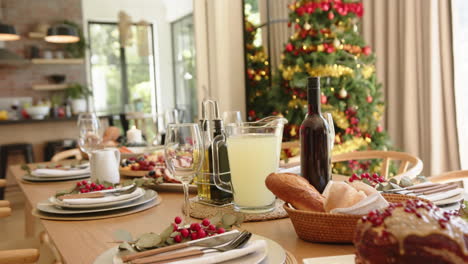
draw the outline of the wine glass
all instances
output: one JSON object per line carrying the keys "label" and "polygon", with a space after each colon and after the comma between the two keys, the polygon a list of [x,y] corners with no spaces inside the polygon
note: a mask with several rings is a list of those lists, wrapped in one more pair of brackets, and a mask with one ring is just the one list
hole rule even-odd
{"label": "wine glass", "polygon": [[189,192],[189,184],[200,169],[203,162],[204,147],[198,124],[190,123],[185,123],[181,124],[168,124],[166,131],[165,148],[165,159],[167,167],[176,179],[182,182],[184,193],[184,217],[186,223],[190,217]]}
{"label": "wine glass", "polygon": [[330,151],[332,151],[334,146],[335,137],[335,133],[334,124],[333,118],[331,113],[327,112],[328,113],[324,113],[324,116],[328,123],[329,131],[329,141]]}
{"label": "wine glass", "polygon": [[225,125],[235,123],[237,124],[242,123],[242,119],[241,112],[239,111],[225,111],[227,112],[223,112],[223,121]]}
{"label": "wine glass", "polygon": [[78,123],[79,135],[78,144],[81,150],[87,154],[91,163],[91,156],[93,151],[99,149],[101,146],[102,141],[102,137],[100,131],[100,122],[98,117],[93,113],[81,113],[78,118]]}

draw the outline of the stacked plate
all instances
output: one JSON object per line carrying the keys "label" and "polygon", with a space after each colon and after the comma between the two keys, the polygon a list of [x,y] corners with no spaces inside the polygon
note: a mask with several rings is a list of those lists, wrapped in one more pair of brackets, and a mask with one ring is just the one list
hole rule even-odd
{"label": "stacked plate", "polygon": [[74,180],[86,178],[90,177],[90,169],[89,164],[84,164],[78,167],[64,167],[52,169],[48,168],[39,168],[34,170],[29,174],[23,176],[22,179],[26,181],[37,182],[44,182],[59,181]]}
{"label": "stacked plate", "polygon": [[116,189],[96,192],[94,193],[102,193],[101,197],[93,198],[80,198],[79,195],[72,198],[68,198],[60,199],[54,196],[51,197],[47,200],[37,204],[36,209],[41,212],[58,216],[71,216],[84,215],[107,212],[111,214],[117,211],[121,212],[125,209],[131,210],[135,208],[152,202],[158,198],[158,194],[152,190],[147,190],[140,188],[135,188],[133,185]]}

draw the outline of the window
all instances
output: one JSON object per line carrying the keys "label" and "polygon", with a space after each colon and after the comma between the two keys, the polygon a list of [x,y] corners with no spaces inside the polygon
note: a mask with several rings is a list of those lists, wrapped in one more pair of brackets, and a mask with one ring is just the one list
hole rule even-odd
{"label": "window", "polygon": [[468,169],[468,104],[465,102],[468,97],[468,91],[467,87],[468,81],[468,75],[466,74],[468,71],[468,55],[467,51],[468,35],[468,18],[466,15],[468,12],[468,1],[464,0],[452,0],[452,28],[453,42],[454,76],[455,94],[457,118],[459,144],[461,163],[462,169]]}
{"label": "window", "polygon": [[175,21],[171,25],[173,49],[174,81],[175,88],[176,108],[179,109],[184,110],[184,121],[192,122],[198,115],[198,104],[196,87],[195,64],[195,49],[194,34],[193,15],[189,15]]}
{"label": "window", "polygon": [[132,25],[130,28],[132,37],[129,45],[125,47],[121,47],[119,40],[118,23],[89,22],[88,26],[90,51],[90,63],[91,79],[94,96],[94,102],[95,110],[100,113],[109,114],[121,113],[131,111],[139,111],[147,113],[154,113],[156,108],[155,75],[153,41],[153,29],[152,25]]}

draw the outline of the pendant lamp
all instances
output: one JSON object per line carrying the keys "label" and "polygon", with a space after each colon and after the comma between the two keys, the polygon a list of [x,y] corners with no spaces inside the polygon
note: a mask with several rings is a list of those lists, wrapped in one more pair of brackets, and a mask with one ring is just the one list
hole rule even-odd
{"label": "pendant lamp", "polygon": [[77,32],[77,29],[71,26],[64,24],[60,24],[51,27],[47,30],[47,34],[45,38],[45,41],[53,43],[71,43],[78,42],[80,39]]}

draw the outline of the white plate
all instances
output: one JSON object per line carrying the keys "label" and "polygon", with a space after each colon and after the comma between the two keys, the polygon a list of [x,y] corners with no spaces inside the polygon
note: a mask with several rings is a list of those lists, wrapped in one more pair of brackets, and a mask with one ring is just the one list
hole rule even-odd
{"label": "white plate", "polygon": [[81,175],[72,176],[60,177],[46,177],[48,178],[42,177],[37,177],[29,175],[24,175],[22,178],[23,180],[31,182],[47,182],[64,181],[75,180],[89,178],[90,176],[90,174],[85,174]]}
{"label": "white plate", "polygon": [[[286,258],[286,253],[284,249],[277,243],[267,238],[254,234],[250,240],[265,240],[267,243],[267,248],[266,252],[261,253],[259,252],[246,255],[240,258],[235,259],[228,261],[222,262],[222,264],[236,264],[240,263],[257,264],[281,264],[285,262]],[[106,251],[95,259],[94,264],[117,264],[113,262],[114,256],[118,253],[118,249],[114,247]]]}
{"label": "white plate", "polygon": [[119,200],[101,203],[85,204],[70,204],[64,203],[55,198],[55,196],[50,197],[48,201],[52,204],[63,208],[76,209],[97,208],[107,207],[111,206],[115,206],[126,203],[138,199],[146,194],[146,192],[142,191],[144,192],[141,192],[137,195],[123,200]]}
{"label": "white plate", "polygon": [[342,255],[340,256],[321,257],[313,258],[303,259],[303,263],[306,264],[354,264],[355,262],[355,255]]}
{"label": "white plate", "polygon": [[440,200],[433,202],[436,206],[446,205],[459,202],[463,200],[464,198],[464,193],[462,188],[462,191],[457,194],[454,196],[441,200]]}
{"label": "white plate", "polygon": [[45,202],[37,204],[36,208],[41,211],[48,213],[65,215],[76,214],[82,214],[100,212],[108,211],[133,207],[144,204],[153,200],[158,196],[157,192],[150,190],[146,190],[143,196],[135,200],[128,201],[124,204],[114,206],[97,208],[91,209],[64,209],[57,207],[52,204]]}

